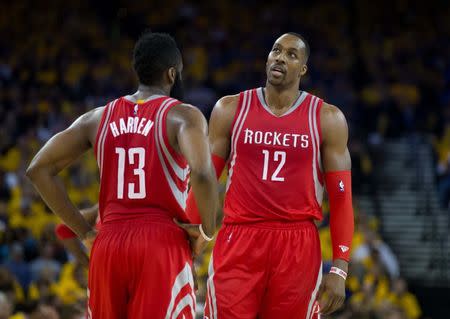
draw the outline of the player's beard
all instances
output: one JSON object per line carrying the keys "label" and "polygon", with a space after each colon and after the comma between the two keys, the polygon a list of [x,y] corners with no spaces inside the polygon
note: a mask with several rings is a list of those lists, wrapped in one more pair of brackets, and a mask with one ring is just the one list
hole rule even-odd
{"label": "player's beard", "polygon": [[170,94],[171,97],[176,99],[178,100],[182,100],[184,95],[184,91],[183,84],[180,72],[177,71],[174,84],[171,89]]}

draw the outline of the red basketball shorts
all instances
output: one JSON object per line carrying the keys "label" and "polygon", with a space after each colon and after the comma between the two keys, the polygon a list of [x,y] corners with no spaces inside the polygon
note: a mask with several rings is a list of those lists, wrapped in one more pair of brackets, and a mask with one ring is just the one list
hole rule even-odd
{"label": "red basketball shorts", "polygon": [[205,307],[205,319],[278,319],[282,318],[301,319],[319,318],[319,309],[316,299],[322,276],[322,268],[320,244],[317,229],[312,221],[297,223],[266,223],[246,225],[244,224],[224,225],[218,235],[209,266],[209,278],[207,284],[208,289]]}
{"label": "red basketball shorts", "polygon": [[175,319],[180,318],[195,319],[195,299],[191,252],[185,232],[175,225],[172,220],[166,220],[160,221],[139,219],[134,221],[123,221],[107,224],[103,224],[92,249],[89,274],[88,307],[88,318],[97,319],[122,319],[126,318],[141,319]]}

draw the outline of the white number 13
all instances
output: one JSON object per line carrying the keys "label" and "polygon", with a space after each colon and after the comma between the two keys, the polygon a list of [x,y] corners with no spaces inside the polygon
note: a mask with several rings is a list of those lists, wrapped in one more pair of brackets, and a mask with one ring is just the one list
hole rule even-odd
{"label": "white number 13", "polygon": [[[273,160],[276,162],[279,162],[278,166],[273,173],[270,180],[273,181],[285,181],[284,177],[282,177],[278,176],[286,161],[286,152],[282,151],[275,151]],[[267,180],[269,162],[270,158],[270,152],[267,150],[261,150],[264,155],[264,163],[262,179]]]}
{"label": "white number 13", "polygon": [[[145,180],[145,173],[144,169],[145,163],[145,149],[141,147],[128,149],[128,160],[130,165],[135,165],[135,155],[138,155],[138,166],[133,171],[134,175],[138,176],[139,184],[139,192],[135,192],[135,183],[128,183],[128,199],[141,199],[146,197]],[[125,164],[126,152],[124,148],[117,147],[115,150],[118,155],[117,195],[117,199],[123,199],[124,187],[124,180]]]}

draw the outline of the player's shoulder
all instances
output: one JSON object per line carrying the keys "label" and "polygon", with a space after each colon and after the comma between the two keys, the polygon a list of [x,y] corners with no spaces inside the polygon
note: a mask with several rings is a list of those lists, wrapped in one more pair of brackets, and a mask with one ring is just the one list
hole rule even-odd
{"label": "player's shoulder", "polygon": [[172,114],[176,114],[187,117],[191,117],[202,116],[202,112],[196,107],[193,105],[187,103],[181,102],[172,107],[170,111]]}
{"label": "player's shoulder", "polygon": [[234,116],[238,107],[239,102],[240,94],[236,94],[232,95],[227,95],[220,98],[216,103],[213,109],[211,116],[212,118],[221,119],[230,119],[234,118]]}
{"label": "player's shoulder", "polygon": [[341,110],[335,105],[325,102],[322,103],[321,112],[321,120],[341,121],[344,120],[345,122],[345,116]]}
{"label": "player's shoulder", "polygon": [[168,113],[168,119],[169,123],[173,121],[175,125],[176,124],[181,124],[181,123],[193,125],[199,125],[203,126],[206,121],[205,117],[200,110],[196,107],[190,104],[180,102],[171,108]]}
{"label": "player's shoulder", "polygon": [[221,115],[232,114],[234,114],[238,106],[240,94],[235,94],[233,95],[227,95],[220,98],[216,103],[213,109],[213,113]]}
{"label": "player's shoulder", "polygon": [[237,104],[239,100],[240,94],[235,94],[231,95],[227,95],[222,97],[217,101],[216,106],[225,107],[229,107],[234,105],[232,104]]}
{"label": "player's shoulder", "polygon": [[101,117],[103,115],[104,109],[105,111],[106,106],[98,106],[100,107],[96,107],[86,113],[87,116],[90,117]]}
{"label": "player's shoulder", "polygon": [[308,99],[308,101],[312,102],[317,101],[321,101],[320,106],[321,104],[320,111],[320,115],[321,119],[325,118],[331,118],[336,117],[343,116],[343,114],[341,110],[337,106],[324,101],[322,98],[311,93],[306,91],[304,91]]}
{"label": "player's shoulder", "polygon": [[100,121],[104,111],[105,107],[106,106],[99,106],[101,107],[96,107],[88,111],[80,116],[74,123],[74,124],[82,126],[88,126],[96,123]]}
{"label": "player's shoulder", "polygon": [[322,133],[325,137],[329,135],[337,135],[341,132],[348,132],[347,122],[345,117],[342,111],[335,105],[323,102],[322,107],[320,111],[320,118]]}

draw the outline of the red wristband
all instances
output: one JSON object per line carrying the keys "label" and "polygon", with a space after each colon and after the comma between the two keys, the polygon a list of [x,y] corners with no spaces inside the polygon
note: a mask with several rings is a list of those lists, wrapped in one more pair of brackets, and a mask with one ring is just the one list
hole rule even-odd
{"label": "red wristband", "polygon": [[77,236],[67,225],[63,224],[58,224],[55,229],[55,233],[58,239],[62,240],[69,239],[77,237]]}
{"label": "red wristband", "polygon": [[[190,190],[188,196],[186,204],[186,212],[187,216],[191,223],[196,224],[201,224],[201,220],[192,190]],[[219,178],[225,166],[226,162],[224,159],[212,153],[211,158],[212,162],[214,166],[216,174],[216,178]]]}
{"label": "red wristband", "polygon": [[345,171],[327,172],[325,175],[326,188],[328,194],[330,210],[330,229],[333,252],[333,259],[342,259],[349,262],[350,256],[350,251],[354,229],[354,220],[352,204],[352,195],[351,174],[350,170]]}

